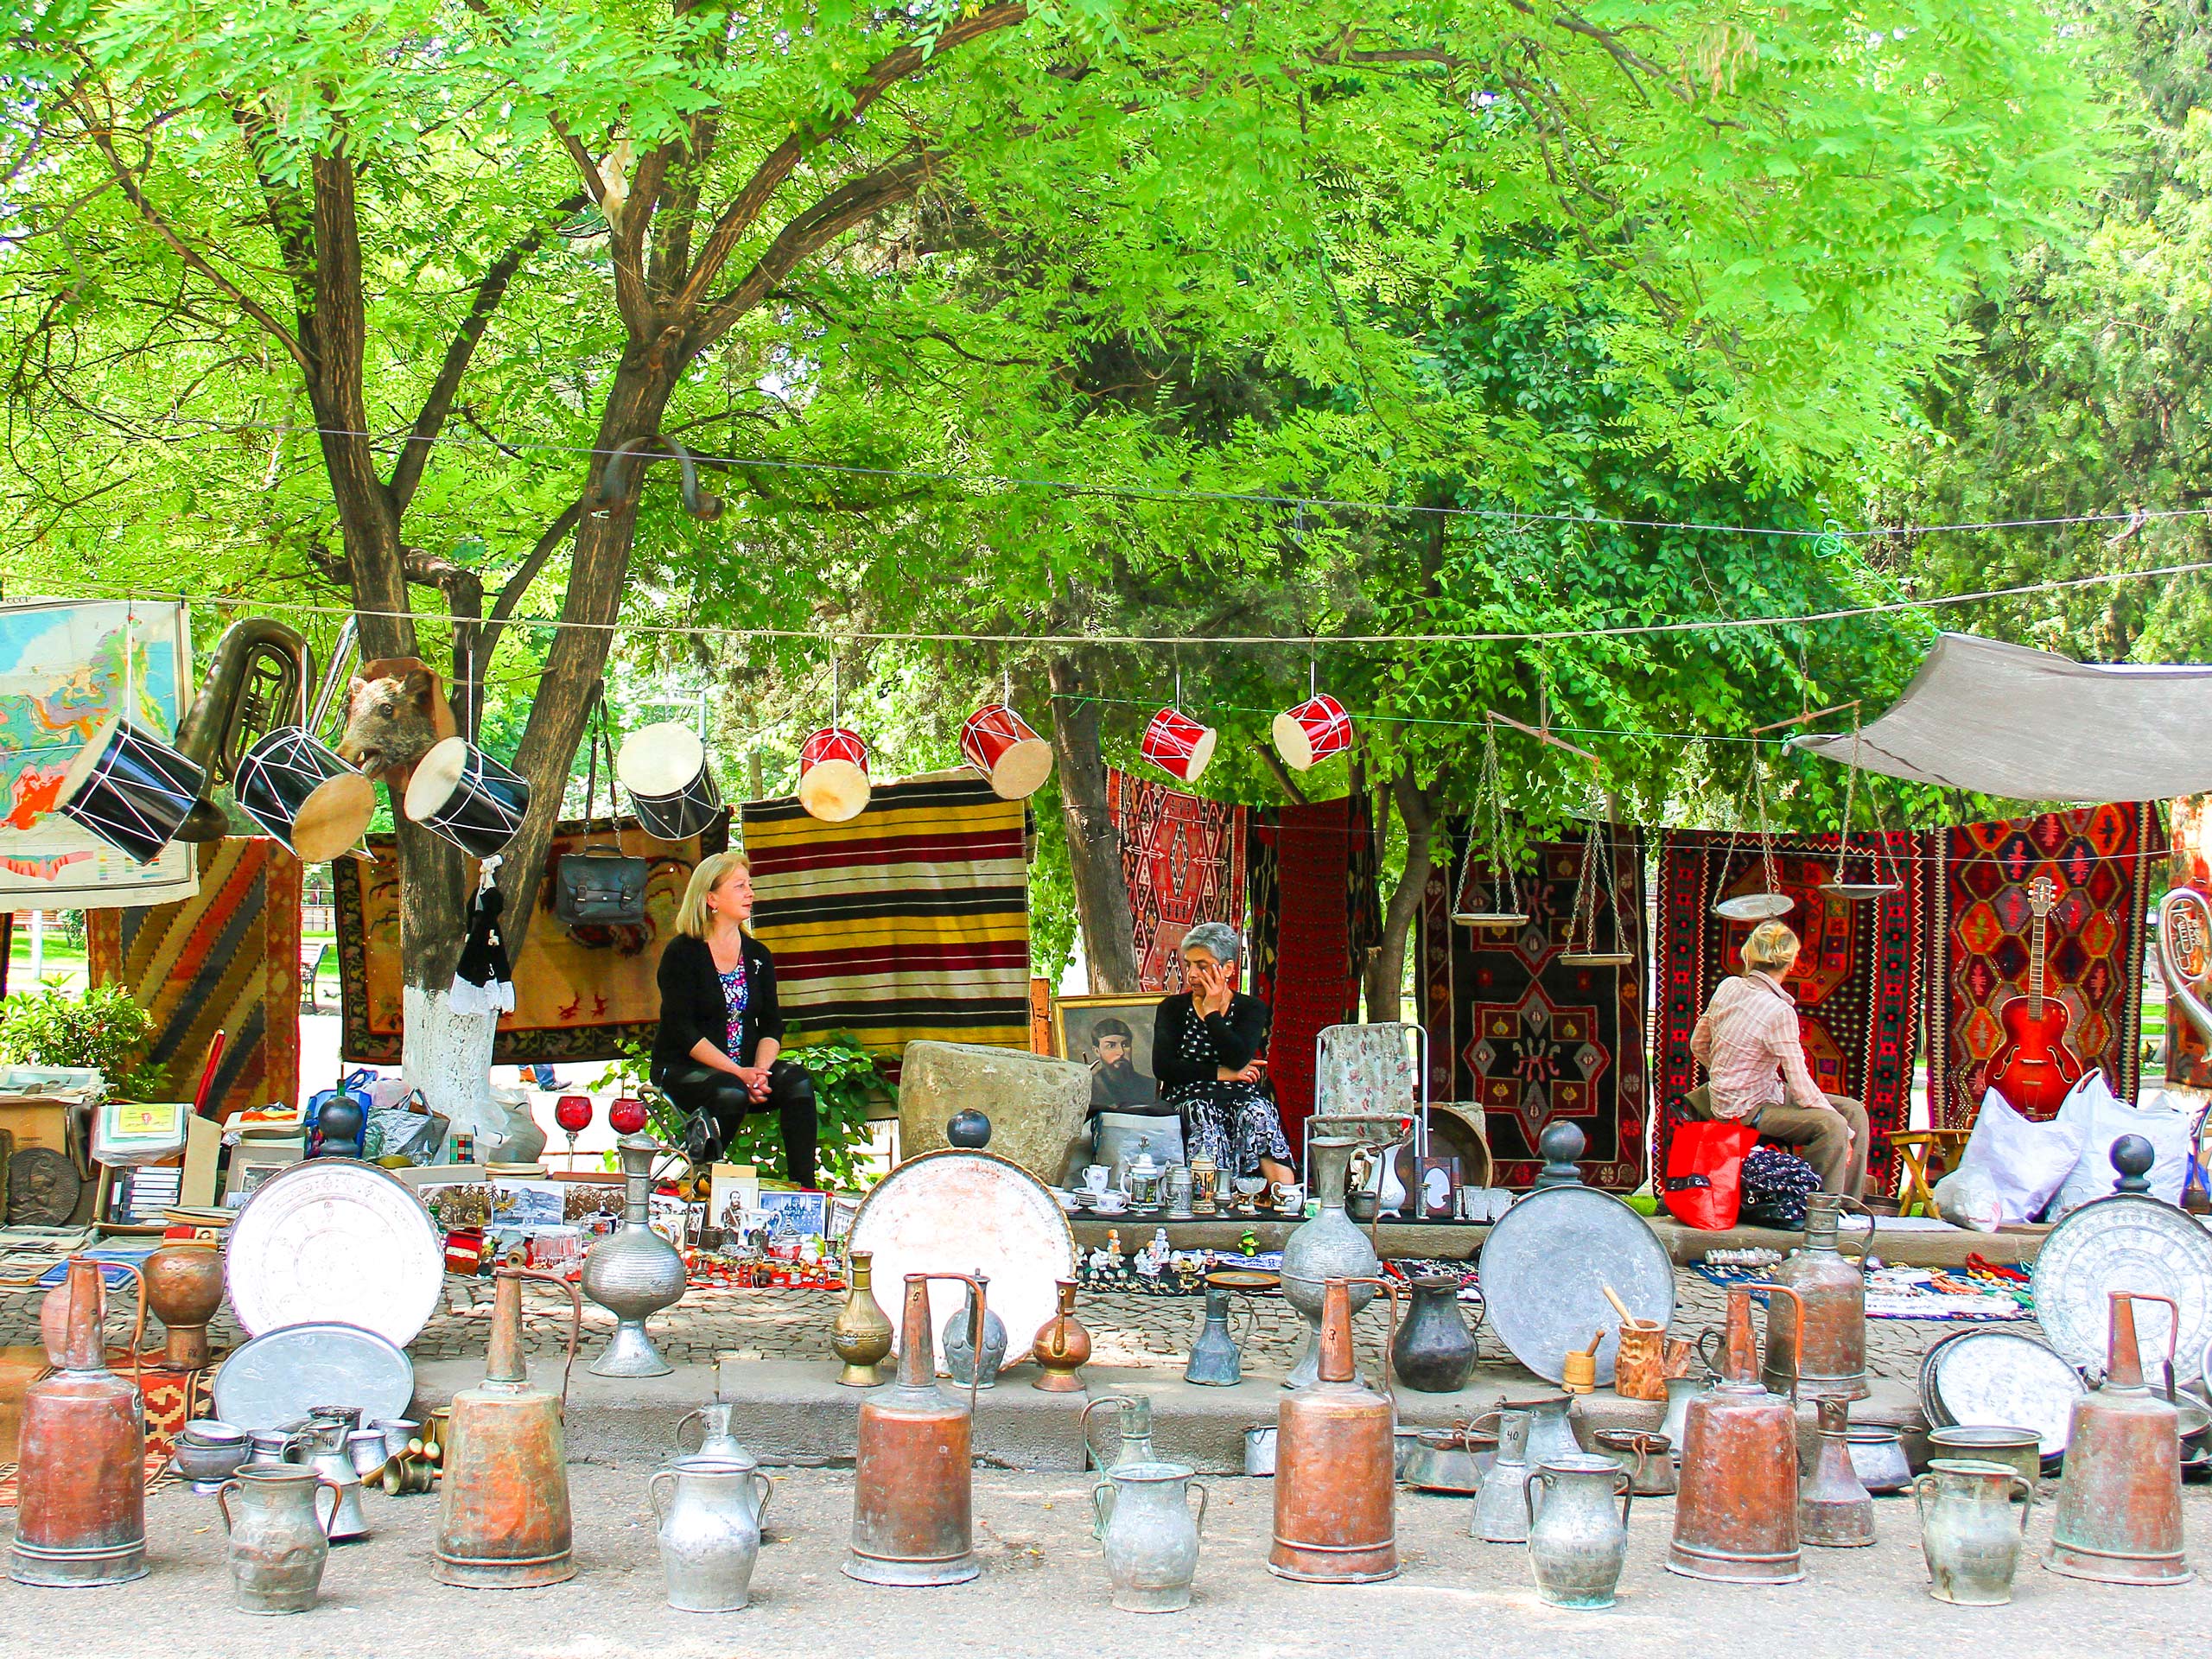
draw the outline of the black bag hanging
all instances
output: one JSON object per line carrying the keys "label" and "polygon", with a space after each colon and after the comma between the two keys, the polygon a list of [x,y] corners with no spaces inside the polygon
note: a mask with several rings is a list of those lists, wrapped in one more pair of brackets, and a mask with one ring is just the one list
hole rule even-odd
{"label": "black bag hanging", "polygon": [[[647,858],[622,853],[618,842],[605,848],[587,847],[577,853],[563,855],[556,862],[556,917],[570,929],[640,925],[645,920],[645,890],[650,866]],[[592,830],[599,744],[606,743],[610,765],[610,796],[613,791],[613,747],[607,729],[603,699],[595,700],[596,730],[588,734],[588,783],[585,821],[587,836]],[[610,798],[610,836],[618,823]]]}

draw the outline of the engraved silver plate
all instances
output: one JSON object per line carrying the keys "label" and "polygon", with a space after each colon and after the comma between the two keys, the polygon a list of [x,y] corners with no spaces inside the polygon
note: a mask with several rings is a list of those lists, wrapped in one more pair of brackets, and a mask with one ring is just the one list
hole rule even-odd
{"label": "engraved silver plate", "polygon": [[287,1326],[244,1344],[224,1360],[213,1382],[213,1405],[220,1421],[243,1429],[273,1428],[305,1417],[316,1408],[336,1405],[361,1407],[363,1421],[405,1416],[412,1399],[415,1378],[407,1356],[382,1336],[349,1325],[323,1323]]}
{"label": "engraved silver plate", "polygon": [[444,1269],[443,1236],[424,1205],[408,1186],[385,1169],[354,1160],[320,1159],[291,1166],[268,1178],[253,1193],[232,1230],[225,1265],[227,1294],[240,1325],[252,1336],[304,1323],[335,1323],[371,1331],[404,1350],[440,1306]]}
{"label": "engraved silver plate", "polygon": [[1934,1408],[1929,1414],[1936,1426],[2006,1427],[2036,1432],[2044,1456],[2064,1451],[2069,1440],[2072,1405],[2087,1392],[2075,1368],[2045,1344],[2016,1332],[1993,1330],[1965,1332],[1931,1348],[1923,1363],[1923,1400]]}
{"label": "engraved silver plate", "polygon": [[[2077,1208],[2055,1225],[2037,1255],[2031,1277],[2037,1317],[2055,1350],[2079,1369],[2101,1375],[2108,1359],[2109,1292],[2130,1291],[2172,1298],[2178,1308],[2179,1327],[2173,1351],[2177,1382],[2193,1382],[2201,1373],[2207,1341],[2212,1338],[2212,1234],[2188,1213],[2160,1200],[2136,1194],[2115,1194]],[[2134,1313],[2145,1380],[2161,1384],[2173,1319],[2161,1303],[2139,1303]]]}
{"label": "engraved silver plate", "polygon": [[[1075,1277],[1076,1246],[1068,1222],[1050,1189],[1017,1165],[988,1152],[949,1147],[909,1159],[874,1187],[856,1213],[847,1248],[873,1251],[874,1295],[892,1320],[896,1344],[907,1274],[926,1272],[982,1273],[989,1276],[985,1301],[1006,1328],[1008,1344],[1004,1365],[1009,1367],[1028,1357],[1037,1333],[1057,1313],[1057,1280]],[[957,1282],[939,1281],[931,1284],[932,1344],[947,1319],[964,1306],[965,1289]]]}
{"label": "engraved silver plate", "polygon": [[1600,1337],[1595,1379],[1601,1389],[1612,1382],[1619,1319],[1603,1292],[1610,1285],[1634,1316],[1667,1325],[1675,1305],[1674,1272],[1669,1252],[1643,1217],[1610,1194],[1579,1185],[1538,1190],[1517,1200],[1491,1229],[1480,1253],[1478,1275],[1489,1324],[1510,1352],[1532,1371],[1554,1383],[1562,1380],[1565,1354],[1588,1350],[1593,1337]]}

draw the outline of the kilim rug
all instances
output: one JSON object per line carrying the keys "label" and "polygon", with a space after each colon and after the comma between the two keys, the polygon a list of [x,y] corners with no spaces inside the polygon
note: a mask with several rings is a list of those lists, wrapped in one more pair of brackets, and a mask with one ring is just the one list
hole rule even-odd
{"label": "kilim rug", "polygon": [[[658,1024],[658,963],[692,870],[702,857],[727,847],[729,830],[726,816],[691,841],[675,844],[648,836],[632,818],[616,819],[613,837],[623,852],[647,859],[646,920],[642,925],[571,932],[555,913],[554,865],[563,855],[609,844],[607,821],[564,821],[556,828],[531,926],[511,963],[518,1007],[501,1016],[493,1043],[493,1061],[500,1064],[615,1060],[626,1043],[652,1043]],[[343,1057],[349,1061],[396,1062],[401,1058],[403,995],[398,862],[392,836],[368,837],[375,863],[342,857],[331,864],[341,993]]]}
{"label": "kilim rug", "polygon": [[1325,1027],[1359,1019],[1359,967],[1378,938],[1372,817],[1364,796],[1352,795],[1319,803],[1255,810],[1248,817],[1250,925],[1253,960],[1249,989],[1268,1004],[1272,1014],[1267,1068],[1286,1136],[1297,1154],[1313,1103],[1317,1039]]}
{"label": "kilim rug", "polygon": [[[1802,1042],[1813,1078],[1824,1091],[1862,1100],[1874,1133],[1870,1160],[1876,1191],[1888,1191],[1893,1155],[1881,1132],[1908,1126],[1918,1024],[1923,921],[1921,884],[1907,879],[1898,893],[1861,901],[1834,897],[1821,891],[1835,872],[1835,836],[1776,836],[1773,845],[1777,889],[1797,902],[1784,919],[1802,939],[1802,954],[1786,983],[1798,1002]],[[1665,1108],[1704,1081],[1689,1048],[1695,1024],[1719,982],[1742,971],[1738,952],[1752,925],[1713,913],[1719,899],[1766,890],[1758,842],[1713,831],[1670,830],[1662,836],[1658,860],[1658,963],[1654,1063],[1658,1103],[1657,1155],[1662,1161],[1673,1126]],[[1912,836],[1893,832],[1888,839],[1901,871],[1910,874],[1915,849]],[[1850,875],[1863,878],[1856,855],[1870,843],[1857,836]]]}
{"label": "kilim rug", "polygon": [[1245,808],[1202,798],[1109,768],[1107,774],[1109,815],[1121,836],[1122,863],[1132,908],[1139,990],[1166,995],[1182,991],[1179,944],[1189,926],[1202,921],[1221,921],[1241,929],[1245,917]]}
{"label": "kilim rug", "polygon": [[1923,834],[1920,869],[1929,893],[1929,1097],[1939,1127],[1968,1128],[1979,1107],[1983,1074],[2003,1041],[1999,1010],[2010,997],[2026,993],[2033,926],[2027,885],[2038,875],[2052,878],[2061,893],[2048,927],[2045,992],[2063,999],[2070,1014],[2067,1040],[2086,1065],[2103,1067],[2115,1095],[2133,1103],[2139,1083],[2139,1030],[2148,893],[2167,851],[2164,828],[2155,803],[2112,804],[2021,819],[1968,823]]}
{"label": "kilim rug", "polygon": [[[1551,1121],[1572,1121],[1587,1137],[1581,1170],[1589,1185],[1633,1192],[1645,1179],[1648,1082],[1644,1049],[1643,841],[1640,830],[1617,830],[1610,855],[1638,961],[1626,967],[1580,966],[1562,962],[1584,853],[1583,842],[1535,843],[1516,874],[1529,923],[1517,928],[1476,929],[1450,922],[1453,882],[1468,843],[1468,823],[1459,819],[1452,824],[1452,858],[1437,861],[1424,893],[1415,941],[1421,966],[1423,1018],[1429,1033],[1430,1095],[1435,1100],[1476,1103],[1484,1109],[1497,1185],[1526,1188],[1541,1168],[1535,1141]],[[1613,930],[1600,922],[1599,944],[1610,947]]]}
{"label": "kilim rug", "polygon": [[1028,1048],[1030,1038],[1026,804],[1000,799],[985,782],[963,769],[875,786],[868,806],[853,820],[836,825],[810,817],[792,797],[745,804],[742,830],[758,894],[752,931],[774,954],[785,1017],[812,1032],[849,1031],[895,1079],[904,1045],[918,1039]]}
{"label": "kilim rug", "polygon": [[302,865],[272,838],[233,836],[197,846],[198,892],[191,898],[152,907],[93,910],[86,916],[89,977],[94,985],[121,982],[155,1020],[146,1064],[164,1069],[169,1097],[190,1098],[215,1033],[225,1033],[226,1041],[208,1109],[218,1116],[274,1103],[289,1108],[299,1099]]}
{"label": "kilim rug", "polygon": [[[2171,885],[2190,887],[2212,896],[2212,794],[2178,798],[2168,804],[2171,856],[2169,877]],[[2168,995],[2165,1021],[2165,1078],[2168,1083],[2194,1088],[2212,1088],[2212,1054],[2175,1001]]]}

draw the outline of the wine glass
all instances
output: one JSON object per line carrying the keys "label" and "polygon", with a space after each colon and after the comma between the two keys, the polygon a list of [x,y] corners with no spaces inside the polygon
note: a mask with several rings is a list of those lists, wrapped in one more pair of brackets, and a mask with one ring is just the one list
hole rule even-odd
{"label": "wine glass", "polygon": [[570,1094],[561,1096],[556,1102],[555,1115],[556,1124],[567,1133],[571,1168],[575,1167],[577,1136],[580,1132],[589,1126],[593,1118],[593,1103],[588,1096]]}
{"label": "wine glass", "polygon": [[625,1096],[616,1099],[610,1107],[608,1120],[611,1128],[621,1135],[633,1135],[644,1129],[648,1120],[645,1103],[639,1098]]}

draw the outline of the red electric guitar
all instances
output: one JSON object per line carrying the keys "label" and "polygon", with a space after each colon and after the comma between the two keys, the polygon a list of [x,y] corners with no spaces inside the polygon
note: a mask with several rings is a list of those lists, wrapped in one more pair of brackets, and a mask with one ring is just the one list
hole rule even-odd
{"label": "red electric guitar", "polygon": [[2011,997],[1998,1011],[2006,1038],[1986,1070],[1986,1087],[1994,1087],[2014,1109],[2031,1120],[2045,1121],[2056,1116],[2067,1094],[2085,1072],[2083,1062],[2064,1042],[2069,1015],[2061,999],[2044,994],[2047,919],[2056,906],[2058,889],[2048,877],[2038,877],[2030,884],[2029,895],[2034,919],[2028,995]]}

